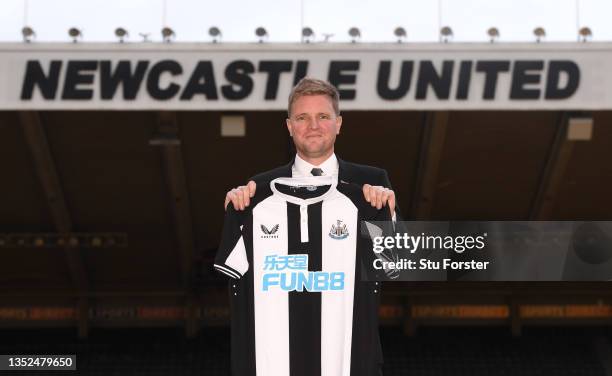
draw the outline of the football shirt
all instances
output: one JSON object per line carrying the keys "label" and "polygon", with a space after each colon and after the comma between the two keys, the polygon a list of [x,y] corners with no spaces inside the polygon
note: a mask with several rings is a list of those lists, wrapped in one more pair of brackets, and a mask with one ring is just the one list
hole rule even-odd
{"label": "football shirt", "polygon": [[272,181],[269,187],[259,187],[247,210],[239,212],[228,205],[221,244],[215,259],[215,268],[230,277],[230,294],[232,345],[231,362],[233,375],[282,376],[336,376],[379,375],[382,356],[378,331],[378,313],[380,282],[362,280],[362,275],[372,268],[374,254],[370,237],[360,235],[359,221],[390,221],[389,209],[378,210],[365,201],[361,187],[337,180],[337,175],[319,177],[279,178]]}

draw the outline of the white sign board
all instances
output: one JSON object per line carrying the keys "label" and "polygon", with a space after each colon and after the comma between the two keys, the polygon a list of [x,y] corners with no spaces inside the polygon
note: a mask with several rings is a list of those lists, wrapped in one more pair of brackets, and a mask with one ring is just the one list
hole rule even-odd
{"label": "white sign board", "polygon": [[612,109],[612,44],[608,43],[406,44],[344,44],[334,43],[306,44],[235,44],[123,43],[109,44],[75,43],[67,44],[7,43],[0,46],[0,110],[100,110],[285,110],[290,89],[303,75],[324,79],[337,86],[341,94],[341,110],[591,110]]}

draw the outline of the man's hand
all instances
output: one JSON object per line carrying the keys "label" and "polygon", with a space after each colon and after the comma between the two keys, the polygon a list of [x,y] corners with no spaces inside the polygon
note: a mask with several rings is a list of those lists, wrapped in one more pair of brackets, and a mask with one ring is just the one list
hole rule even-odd
{"label": "man's hand", "polygon": [[243,210],[250,205],[250,199],[254,196],[256,189],[256,183],[251,180],[244,186],[240,186],[231,190],[227,192],[224,205],[224,209],[227,208],[228,203],[231,201],[235,210]]}
{"label": "man's hand", "polygon": [[392,218],[395,212],[395,205],[396,203],[394,191],[390,189],[386,188],[382,186],[372,186],[368,184],[363,184],[363,191],[365,200],[371,204],[371,206],[380,209],[388,203]]}

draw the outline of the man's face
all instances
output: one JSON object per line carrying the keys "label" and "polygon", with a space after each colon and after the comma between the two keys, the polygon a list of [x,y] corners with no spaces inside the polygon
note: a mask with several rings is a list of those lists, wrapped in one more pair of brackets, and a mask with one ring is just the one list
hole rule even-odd
{"label": "man's face", "polygon": [[342,120],[341,116],[336,116],[333,107],[331,99],[327,96],[323,95],[307,95],[299,98],[293,103],[290,117],[287,121],[287,126],[290,134],[293,138],[294,143],[298,152],[305,157],[312,158],[327,157],[333,153],[336,136],[340,131]]}

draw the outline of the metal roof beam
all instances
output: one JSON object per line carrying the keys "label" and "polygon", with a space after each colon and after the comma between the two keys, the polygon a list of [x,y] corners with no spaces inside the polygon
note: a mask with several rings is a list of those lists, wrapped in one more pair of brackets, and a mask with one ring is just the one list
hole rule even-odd
{"label": "metal roof beam", "polygon": [[169,206],[175,231],[178,248],[179,265],[181,274],[181,281],[184,288],[189,288],[193,271],[194,245],[193,227],[190,202],[180,140],[178,120],[175,112],[160,112],[158,118],[157,135],[149,142],[153,145],[161,146],[162,165],[169,199]]}
{"label": "metal roof beam", "polygon": [[428,112],[424,113],[422,138],[417,170],[417,175],[412,203],[411,217],[417,220],[425,220],[430,219],[433,206],[437,180],[446,134],[449,117],[449,111],[440,111],[436,112]]}
{"label": "metal roof beam", "polygon": [[559,116],[555,137],[549,152],[547,161],[542,173],[539,187],[533,202],[529,217],[530,220],[549,220],[551,219],[558,192],[561,185],[574,148],[574,142],[569,140],[567,136],[569,116],[567,112],[562,112]]}
{"label": "metal roof beam", "polygon": [[[19,116],[26,141],[31,154],[34,167],[43,189],[57,232],[63,235],[68,235],[72,231],[73,225],[71,217],[67,207],[65,197],[54,161],[51,153],[46,135],[39,113],[34,111],[21,111]],[[73,284],[81,294],[89,289],[89,283],[86,271],[80,252],[80,248],[69,243],[63,248]]]}

